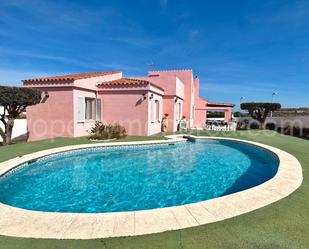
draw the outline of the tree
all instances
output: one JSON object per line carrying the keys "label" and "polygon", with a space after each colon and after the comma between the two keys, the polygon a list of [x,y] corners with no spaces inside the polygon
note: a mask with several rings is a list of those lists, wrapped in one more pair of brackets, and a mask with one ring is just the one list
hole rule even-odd
{"label": "tree", "polygon": [[259,122],[260,126],[260,128],[264,128],[266,118],[271,111],[273,111],[277,110],[281,108],[281,104],[279,103],[267,103],[261,102],[263,103],[250,102],[252,103],[242,103],[241,105],[241,109],[243,110],[247,110],[253,119],[257,120]]}
{"label": "tree", "polygon": [[11,139],[15,119],[24,111],[25,111],[26,107],[40,103],[41,99],[41,91],[37,89],[25,88],[18,87],[0,86],[0,106],[4,107],[3,113],[0,113],[0,120],[4,126],[4,131],[0,126],[0,134],[3,140],[4,145],[12,143]]}

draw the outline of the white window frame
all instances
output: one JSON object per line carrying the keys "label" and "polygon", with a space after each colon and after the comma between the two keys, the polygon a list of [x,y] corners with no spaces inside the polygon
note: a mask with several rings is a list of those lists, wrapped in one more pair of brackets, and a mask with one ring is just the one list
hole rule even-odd
{"label": "white window frame", "polygon": [[[95,121],[96,119],[96,98],[89,97],[85,97],[85,121]],[[87,104],[87,102],[90,103],[90,113],[88,113]],[[89,116],[91,117],[86,117]]]}
{"label": "white window frame", "polygon": [[[77,99],[77,122],[80,123],[90,122],[94,121],[98,121],[102,120],[102,100],[98,98],[92,97],[78,96]],[[87,113],[86,106],[86,102],[88,98],[88,100],[90,99],[94,101],[93,107],[94,109],[93,117],[90,119],[86,119],[86,111]],[[100,108],[98,108],[98,103],[100,103]],[[100,113],[97,112],[100,111]]]}

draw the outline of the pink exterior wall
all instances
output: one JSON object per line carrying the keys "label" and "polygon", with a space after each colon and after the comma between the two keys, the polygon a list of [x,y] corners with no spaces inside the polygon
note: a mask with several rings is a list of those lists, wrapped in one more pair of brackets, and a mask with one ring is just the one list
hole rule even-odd
{"label": "pink exterior wall", "polygon": [[164,89],[164,95],[171,95],[179,97],[183,99],[184,97],[184,85],[182,81],[177,77],[174,75],[166,75],[162,74],[164,75],[141,78],[151,82],[160,87]]}
{"label": "pink exterior wall", "polygon": [[[168,132],[172,132],[177,131],[177,127],[180,121],[176,115],[176,108],[178,103],[180,103],[183,108],[183,100],[179,98],[178,98],[176,102],[175,101],[175,97],[173,96],[164,96],[163,101],[164,105],[163,106],[163,115],[168,114],[168,125],[167,130]],[[183,110],[181,110],[180,117],[184,116],[183,115]]]}
{"label": "pink exterior wall", "polygon": [[37,105],[28,107],[26,111],[27,111],[27,116],[29,136],[29,141],[33,141],[58,137],[69,137],[73,136],[73,93],[70,88],[56,87],[50,88],[46,87],[44,88],[39,88],[43,91],[48,91],[49,96],[44,102]]}
{"label": "pink exterior wall", "polygon": [[102,118],[103,122],[109,124],[118,123],[122,125],[126,128],[128,134],[133,135],[148,135],[148,99],[144,100],[142,98],[142,92],[138,91],[115,91],[103,92],[99,92],[99,96],[102,100],[103,104],[103,114]]}
{"label": "pink exterior wall", "polygon": [[[102,118],[104,123],[118,123],[122,125],[126,128],[128,134],[133,135],[152,135],[161,131],[161,124],[163,105],[163,101],[162,96],[164,92],[156,87],[149,85],[146,87],[136,87],[132,86],[107,88],[107,89],[99,89],[98,97],[102,100],[103,113]],[[151,119],[151,102],[156,100],[158,100],[160,104],[160,118],[153,123]]]}
{"label": "pink exterior wall", "polygon": [[96,90],[97,89],[96,85],[103,82],[110,81],[122,78],[122,72],[117,73],[108,75],[101,76],[88,78],[76,80],[74,82],[74,86],[92,90]]}
{"label": "pink exterior wall", "polygon": [[184,116],[184,103],[183,99],[185,98],[185,85],[183,81],[178,77],[178,71],[157,71],[153,72],[149,72],[149,77],[145,78],[164,89],[163,106],[163,115],[167,113],[168,115],[168,126],[167,131],[172,132],[177,131],[177,127],[179,123],[180,119],[176,116],[177,110],[176,108],[179,102],[181,104],[180,117]]}
{"label": "pink exterior wall", "polygon": [[176,96],[181,98],[184,99],[184,84],[177,76],[176,78],[176,87],[175,91],[177,93],[175,94]]}
{"label": "pink exterior wall", "polygon": [[206,110],[205,108],[208,101],[199,97],[199,80],[200,79],[196,78],[194,80],[194,90],[195,88],[194,97],[194,107],[195,105],[194,121],[193,126],[197,128],[202,128],[205,126],[206,118]]}
{"label": "pink exterior wall", "polygon": [[172,132],[173,131],[174,123],[174,97],[172,96],[164,96],[163,101],[164,101],[163,110],[163,115],[168,114],[168,125],[167,130],[168,132]]}
{"label": "pink exterior wall", "polygon": [[74,137],[85,136],[89,135],[90,128],[91,129],[94,125],[96,120],[88,120],[83,122],[79,122],[78,120],[77,113],[77,100],[78,96],[80,96],[92,98],[97,98],[97,89],[96,84],[104,82],[114,80],[122,78],[122,72],[118,73],[90,78],[75,80],[73,85],[77,87],[74,89],[73,94],[74,117]]}
{"label": "pink exterior wall", "polygon": [[[183,109],[183,115],[186,116],[187,120],[189,120],[191,127],[193,124],[193,114],[192,110],[194,109],[194,82],[193,77],[192,70],[173,70],[169,71],[152,71],[147,74],[151,77],[153,75],[158,75],[157,77],[164,78],[164,77],[168,78],[169,77],[176,77],[180,79],[184,86],[184,95],[183,100],[184,98]],[[169,94],[166,92],[165,90],[165,94]]]}
{"label": "pink exterior wall", "polygon": [[[149,92],[147,98],[148,96],[148,128],[147,135],[152,135],[161,132],[161,125],[163,110],[163,100],[162,95],[160,95],[156,93],[153,93]],[[159,105],[159,119],[155,118],[155,120],[152,120],[151,113],[152,115],[151,109],[151,105],[153,101],[155,105],[155,101],[158,101]],[[150,98],[151,95],[151,100]]]}

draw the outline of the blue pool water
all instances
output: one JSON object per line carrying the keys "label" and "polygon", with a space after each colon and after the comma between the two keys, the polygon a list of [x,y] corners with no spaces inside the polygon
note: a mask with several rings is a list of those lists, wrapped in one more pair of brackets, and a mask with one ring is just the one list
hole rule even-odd
{"label": "blue pool water", "polygon": [[238,142],[214,140],[199,140],[195,142],[186,142],[173,145],[148,145],[129,147],[82,149],[53,155],[39,159],[35,162],[27,163],[0,178],[0,202],[10,205],[31,210],[58,212],[80,212],[88,213],[142,210],[179,205],[201,201],[225,195],[253,187],[266,181],[275,175],[279,164],[276,156],[261,148]]}

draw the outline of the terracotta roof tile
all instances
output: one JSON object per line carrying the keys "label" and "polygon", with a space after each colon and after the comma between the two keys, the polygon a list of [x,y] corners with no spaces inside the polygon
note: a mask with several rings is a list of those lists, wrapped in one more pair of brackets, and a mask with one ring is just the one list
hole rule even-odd
{"label": "terracotta roof tile", "polygon": [[149,84],[163,91],[164,91],[164,89],[156,85],[149,81],[143,79],[125,78],[121,78],[116,80],[99,83],[97,86],[99,87],[106,86],[126,86],[139,85],[147,85]]}
{"label": "terracotta roof tile", "polygon": [[45,81],[68,81],[82,79],[95,77],[109,75],[113,74],[120,73],[120,71],[115,71],[113,72],[97,72],[85,73],[73,74],[58,76],[45,77],[41,78],[36,78],[23,80],[24,83],[32,82]]}

